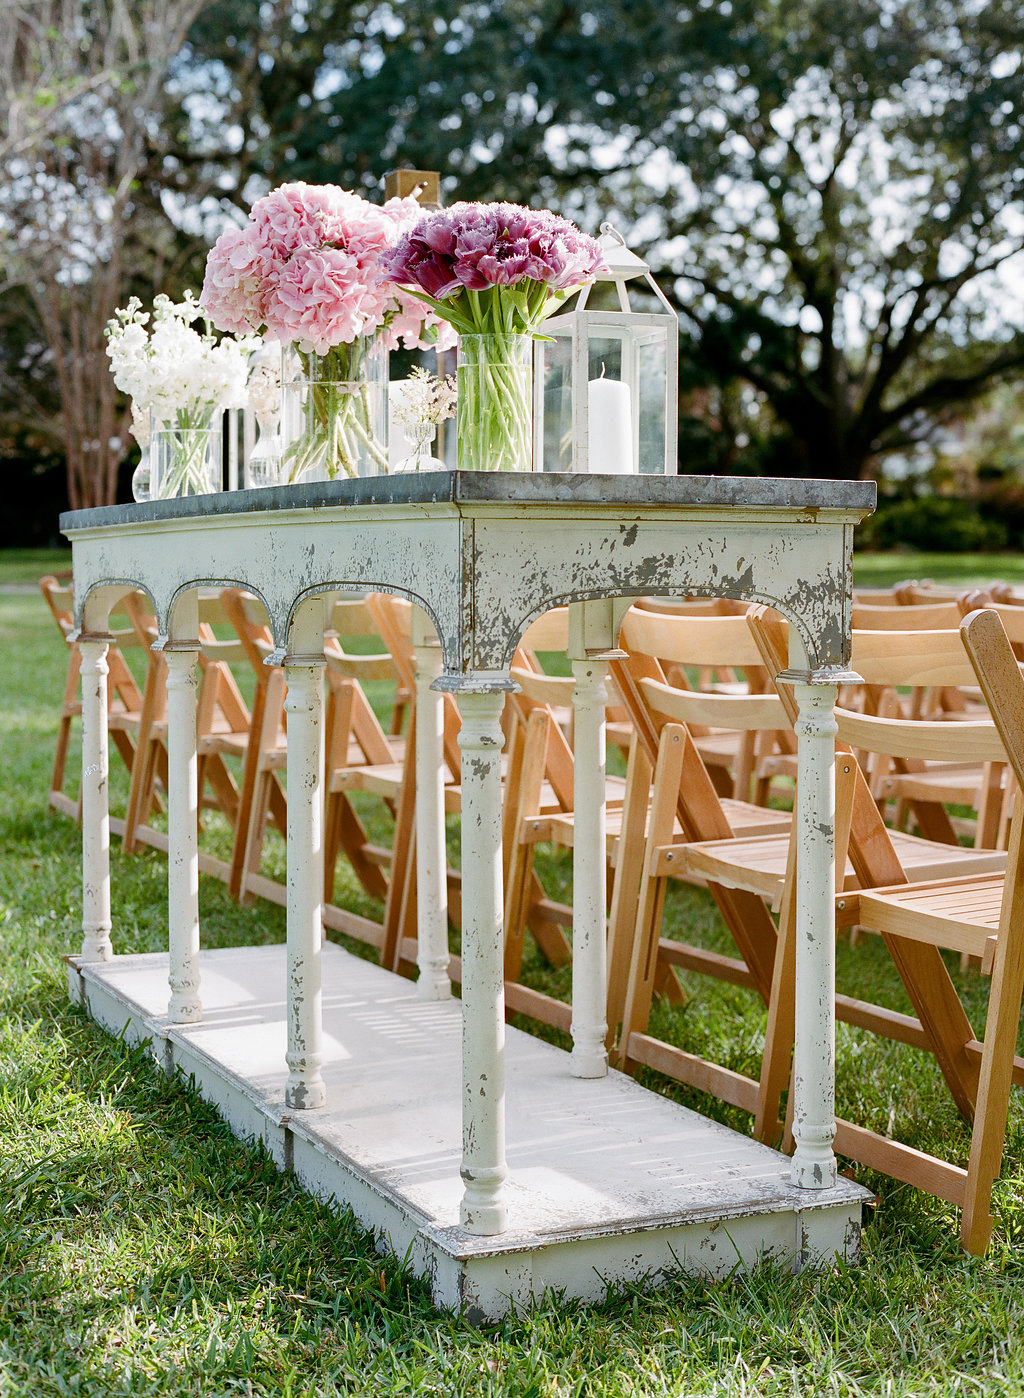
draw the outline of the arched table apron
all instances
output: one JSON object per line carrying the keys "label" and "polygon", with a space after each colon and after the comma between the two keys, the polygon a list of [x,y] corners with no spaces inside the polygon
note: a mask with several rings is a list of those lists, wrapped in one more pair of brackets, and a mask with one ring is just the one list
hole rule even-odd
{"label": "arched table apron", "polygon": [[[152,597],[168,668],[171,1020],[199,1018],[195,727],[196,591],[200,586],[241,585],[262,597],[288,684],[288,1105],[297,1110],[322,1105],[320,989],[323,888],[321,840],[323,634],[327,594],[339,590],[386,590],[409,598],[431,618],[441,653],[432,688],[455,694],[462,715],[463,866],[463,1228],[494,1235],[505,1228],[501,838],[500,711],[516,643],[531,620],[554,606],[570,603],[582,823],[575,846],[577,900],[571,1073],[583,1077],[604,1073],[604,827],[597,782],[603,750],[604,677],[623,608],[637,595],[723,595],[772,605],[791,621],[790,679],[798,695],[798,938],[793,1183],[812,1190],[834,1185],[834,877],[833,708],[838,684],[854,678],[848,670],[853,527],[874,506],[874,485],[854,482],[439,472],[204,496],[64,514],[60,525],[72,542],[78,635],[83,651],[83,960],[111,957],[104,657],[110,608],[127,585],[144,588]],[[422,994],[443,997],[444,899],[437,786],[420,781],[417,793],[418,840],[432,851],[433,889],[421,900]],[[437,723],[420,723],[421,742],[434,745],[419,771],[436,770]],[[425,661],[430,640],[419,633],[417,649]]]}

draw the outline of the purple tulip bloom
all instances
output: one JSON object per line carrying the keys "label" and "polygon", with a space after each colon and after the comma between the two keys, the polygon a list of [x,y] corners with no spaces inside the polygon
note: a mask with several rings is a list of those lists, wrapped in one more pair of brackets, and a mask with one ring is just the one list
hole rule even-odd
{"label": "purple tulip bloom", "polygon": [[509,203],[484,204],[461,202],[423,217],[382,260],[385,276],[398,285],[413,288],[437,303],[437,313],[449,316],[456,325],[479,321],[481,308],[465,300],[464,292],[501,294],[506,288],[520,287],[530,294],[529,309],[524,311],[521,297],[515,304],[513,316],[528,333],[562,300],[564,292],[591,279],[605,264],[599,244],[563,218],[545,210],[540,211]]}

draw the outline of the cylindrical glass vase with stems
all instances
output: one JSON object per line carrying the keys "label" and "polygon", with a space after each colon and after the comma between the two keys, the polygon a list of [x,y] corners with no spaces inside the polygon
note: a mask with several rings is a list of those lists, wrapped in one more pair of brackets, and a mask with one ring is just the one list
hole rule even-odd
{"label": "cylindrical glass vase with stems", "polygon": [[532,470],[532,339],[542,333],[543,321],[557,309],[572,289],[588,282],[605,263],[598,242],[555,214],[506,203],[478,204],[463,202],[426,214],[382,260],[386,276],[453,326],[459,335],[458,394],[458,467],[467,470]]}
{"label": "cylindrical glass vase with stems", "polygon": [[179,407],[168,421],[152,418],[150,440],[150,499],[162,499],[216,492],[222,490],[223,408],[206,402]]}
{"label": "cylindrical glass vase with stems", "polygon": [[388,387],[388,352],[379,334],[368,333],[319,354],[292,346],[285,348],[282,384],[282,456],[280,482],[284,484],[387,473]]}
{"label": "cylindrical glass vase with stems", "polygon": [[460,334],[458,347],[457,460],[459,470],[500,471],[530,471],[532,467],[532,337],[526,333]]}

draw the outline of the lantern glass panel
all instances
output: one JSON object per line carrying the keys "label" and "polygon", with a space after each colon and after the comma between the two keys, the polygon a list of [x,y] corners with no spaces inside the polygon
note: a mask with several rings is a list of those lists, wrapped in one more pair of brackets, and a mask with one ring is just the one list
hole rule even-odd
{"label": "lantern glass panel", "polygon": [[550,341],[541,344],[541,412],[540,421],[542,438],[535,448],[535,459],[541,460],[543,471],[573,471],[572,408],[572,336],[564,334],[554,334]]}
{"label": "lantern glass panel", "polygon": [[618,380],[629,379],[628,368],[624,372],[624,368],[628,363],[628,353],[624,336],[607,333],[602,329],[601,333],[590,337],[588,347],[588,378],[592,380],[604,377]]}
{"label": "lantern glass panel", "polygon": [[659,330],[636,336],[635,349],[637,368],[634,380],[638,397],[637,412],[639,431],[637,453],[638,469],[640,473],[663,474],[666,468],[666,418],[668,357],[666,336]]}

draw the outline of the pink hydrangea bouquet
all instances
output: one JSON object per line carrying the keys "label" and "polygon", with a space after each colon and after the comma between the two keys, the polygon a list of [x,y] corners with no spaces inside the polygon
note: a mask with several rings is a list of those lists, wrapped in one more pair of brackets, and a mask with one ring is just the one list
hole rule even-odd
{"label": "pink hydrangea bouquet", "polygon": [[522,469],[530,454],[531,416],[528,371],[518,367],[528,361],[529,345],[522,339],[538,335],[543,321],[558,309],[567,296],[605,266],[599,244],[567,220],[552,213],[506,203],[483,204],[463,202],[423,217],[381,260],[388,276],[451,324],[460,334],[459,400],[460,466],[476,469]]}
{"label": "pink hydrangea bouquet", "polygon": [[265,330],[268,337],[294,346],[309,381],[305,414],[310,425],[305,440],[286,449],[286,479],[296,480],[322,459],[328,476],[357,474],[360,462],[386,471],[386,451],[373,430],[372,415],[364,390],[364,363],[370,338],[390,349],[401,341],[408,347],[444,346],[454,341],[454,332],[421,302],[383,278],[382,258],[423,213],[414,199],[392,199],[381,207],[336,186],[295,182],[280,187],[254,203],[246,226],[224,231],[209,254],[201,301],[216,327],[227,330]]}

